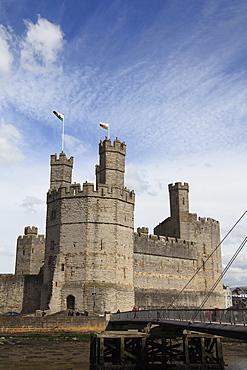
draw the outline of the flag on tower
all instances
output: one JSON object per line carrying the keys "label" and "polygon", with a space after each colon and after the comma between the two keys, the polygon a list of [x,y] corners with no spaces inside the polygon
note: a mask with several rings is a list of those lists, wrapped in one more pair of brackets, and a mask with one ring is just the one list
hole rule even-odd
{"label": "flag on tower", "polygon": [[61,114],[55,111],[52,112],[62,121],[64,121],[64,114]]}
{"label": "flag on tower", "polygon": [[100,123],[100,127],[102,127],[104,129],[108,130],[109,128],[109,124],[107,123],[100,122],[99,125]]}

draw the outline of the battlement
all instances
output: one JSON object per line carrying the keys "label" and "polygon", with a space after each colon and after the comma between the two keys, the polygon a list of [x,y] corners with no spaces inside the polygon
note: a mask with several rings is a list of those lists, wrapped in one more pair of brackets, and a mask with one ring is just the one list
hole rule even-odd
{"label": "battlement", "polygon": [[24,235],[37,235],[38,233],[38,228],[33,226],[32,227],[28,226],[24,228]]}
{"label": "battlement", "polygon": [[68,186],[62,186],[57,189],[49,189],[47,196],[47,202],[53,201],[53,200],[62,198],[85,197],[102,197],[102,198],[106,197],[115,198],[132,203],[136,202],[135,201],[135,194],[133,190],[131,191],[126,188],[121,189],[117,187],[112,186],[112,187],[105,184],[99,184],[97,189],[95,190],[93,183],[89,183],[85,182],[82,188],[80,183],[72,184]]}
{"label": "battlement", "polygon": [[218,227],[220,223],[216,220],[212,218],[208,217],[201,217],[199,216],[195,213],[189,213],[190,219],[191,224],[195,224],[196,225],[201,224],[201,226],[207,226],[205,225],[212,226],[214,225]]}
{"label": "battlement", "polygon": [[137,233],[140,234],[147,234],[148,236],[149,232],[149,228],[147,227],[138,227],[137,229]]}
{"label": "battlement", "polygon": [[169,191],[180,190],[185,190],[189,191],[189,184],[185,182],[186,183],[178,182],[174,183],[176,184],[170,184],[168,185]]}
{"label": "battlement", "polygon": [[111,141],[110,139],[106,139],[102,142],[103,141],[100,141],[99,146],[99,154],[103,153],[106,150],[112,150],[117,151],[123,154],[124,155],[126,155],[126,144],[123,142],[121,142],[116,138],[114,141],[113,145],[111,145]]}
{"label": "battlement", "polygon": [[176,245],[181,245],[189,247],[193,246],[196,244],[192,241],[184,240],[182,239],[165,236],[150,234],[143,232],[145,233],[141,232],[146,229],[148,230],[149,229],[145,227],[139,228],[141,227],[137,228],[137,232],[134,232],[134,236],[137,237],[142,238],[142,242],[145,238],[148,242],[149,240],[156,241],[160,241],[163,243],[173,245],[178,244]]}
{"label": "battlement", "polygon": [[58,154],[51,155],[51,162],[50,160],[51,165],[67,165],[71,167],[73,167],[73,163],[74,157],[67,158],[65,153],[61,153],[60,153],[58,158],[57,155]]}
{"label": "battlement", "polygon": [[45,242],[45,236],[42,234],[35,235],[33,234],[30,234],[26,235],[22,235],[18,236],[17,241],[18,244],[21,245],[28,243],[26,242],[31,242],[36,241],[41,244]]}

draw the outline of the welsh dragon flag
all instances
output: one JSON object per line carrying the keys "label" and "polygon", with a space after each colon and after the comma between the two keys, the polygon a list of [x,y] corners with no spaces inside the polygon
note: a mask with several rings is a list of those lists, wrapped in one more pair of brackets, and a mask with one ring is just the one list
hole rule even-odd
{"label": "welsh dragon flag", "polygon": [[99,123],[100,127],[102,127],[104,129],[108,130],[109,129],[109,125],[110,124],[101,122]]}
{"label": "welsh dragon flag", "polygon": [[61,114],[55,111],[52,112],[62,121],[64,121],[64,114]]}

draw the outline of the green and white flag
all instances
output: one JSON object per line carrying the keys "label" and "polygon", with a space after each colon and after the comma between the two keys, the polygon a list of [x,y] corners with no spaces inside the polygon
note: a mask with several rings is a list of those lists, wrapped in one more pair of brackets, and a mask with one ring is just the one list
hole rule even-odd
{"label": "green and white flag", "polygon": [[61,114],[55,111],[52,112],[62,121],[64,121],[64,114]]}
{"label": "green and white flag", "polygon": [[109,129],[109,125],[110,124],[101,122],[99,123],[100,127],[102,127],[104,129],[108,130]]}

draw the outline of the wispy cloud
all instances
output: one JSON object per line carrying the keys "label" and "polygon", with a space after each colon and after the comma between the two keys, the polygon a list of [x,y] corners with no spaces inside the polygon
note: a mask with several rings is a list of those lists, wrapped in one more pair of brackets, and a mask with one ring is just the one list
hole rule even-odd
{"label": "wispy cloud", "polygon": [[1,149],[0,154],[0,167],[7,166],[14,164],[19,163],[25,160],[25,157],[20,148],[23,144],[23,138],[22,134],[18,131],[14,125],[10,124],[5,124],[2,119],[0,126],[0,145]]}
{"label": "wispy cloud", "polygon": [[37,212],[36,207],[38,205],[44,204],[44,202],[40,199],[33,196],[26,196],[26,197],[20,205],[21,207],[25,208],[27,212],[35,213]]}
{"label": "wispy cloud", "polygon": [[11,54],[9,45],[11,38],[10,32],[7,31],[4,26],[0,25],[0,51],[1,55],[0,62],[0,71],[1,77],[7,75],[5,74],[10,72],[11,67],[13,60],[13,55]]}

